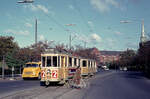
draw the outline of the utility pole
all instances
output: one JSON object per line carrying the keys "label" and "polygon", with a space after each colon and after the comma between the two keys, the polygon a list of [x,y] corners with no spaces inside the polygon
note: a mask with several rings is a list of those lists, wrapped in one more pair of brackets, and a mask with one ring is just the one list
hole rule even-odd
{"label": "utility pole", "polygon": [[35,44],[37,48],[37,18],[35,21]]}
{"label": "utility pole", "polygon": [[14,66],[12,66],[12,80],[14,80]]}
{"label": "utility pole", "polygon": [[2,68],[2,76],[3,80],[5,78],[4,74],[5,76],[5,58],[3,54]]}
{"label": "utility pole", "polygon": [[[71,50],[71,46],[72,48],[71,43],[74,38],[74,37],[71,36],[71,34],[70,32],[69,39],[69,50]],[[75,26],[77,24],[66,24],[66,26]],[[69,31],[68,29],[67,31]]]}
{"label": "utility pole", "polygon": [[69,48],[71,51],[71,41],[72,37],[71,39],[71,34],[70,32],[69,39]]}

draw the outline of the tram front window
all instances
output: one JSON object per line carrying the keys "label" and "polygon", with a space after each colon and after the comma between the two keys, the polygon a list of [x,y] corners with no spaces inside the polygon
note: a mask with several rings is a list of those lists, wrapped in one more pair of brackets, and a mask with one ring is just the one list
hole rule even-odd
{"label": "tram front window", "polygon": [[87,63],[84,59],[83,62],[82,66],[85,67],[87,66]]}
{"label": "tram front window", "polygon": [[57,67],[57,56],[53,56],[53,66],[56,67]]}
{"label": "tram front window", "polygon": [[51,65],[51,56],[47,56],[47,67],[50,67]]}
{"label": "tram front window", "polygon": [[45,67],[45,57],[42,57],[42,67]]}
{"label": "tram front window", "polygon": [[77,58],[74,58],[74,66],[77,66]]}
{"label": "tram front window", "polygon": [[73,58],[69,57],[69,66],[72,67],[72,59]]}

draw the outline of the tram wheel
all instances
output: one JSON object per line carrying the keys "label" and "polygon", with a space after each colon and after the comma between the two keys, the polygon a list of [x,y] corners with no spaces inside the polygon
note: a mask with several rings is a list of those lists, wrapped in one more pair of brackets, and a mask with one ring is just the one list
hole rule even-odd
{"label": "tram wheel", "polygon": [[47,86],[49,86],[50,82],[48,81],[46,81],[45,84]]}

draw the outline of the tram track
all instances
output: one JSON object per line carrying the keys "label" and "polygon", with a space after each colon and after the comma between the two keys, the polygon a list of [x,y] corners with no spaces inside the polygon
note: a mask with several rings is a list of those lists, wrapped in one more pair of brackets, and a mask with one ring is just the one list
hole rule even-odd
{"label": "tram track", "polygon": [[[3,96],[0,96],[0,99],[41,99],[38,97],[42,97],[40,96],[47,94],[52,94],[52,96],[50,95],[51,96],[50,99],[52,98],[53,99],[58,99],[64,95],[65,94],[66,94],[72,90],[74,89],[72,88],[68,88],[65,84],[64,86],[56,85],[50,85],[50,86],[46,88],[47,87],[42,86],[44,87],[40,86],[37,86],[31,89],[32,88],[28,89],[18,90],[19,91],[12,92],[5,95],[3,93]],[[88,82],[88,80],[85,81]]]}
{"label": "tram track", "polygon": [[1,99],[36,99],[37,96],[38,98],[38,96],[43,94],[44,92],[44,94],[50,92],[54,92],[58,89],[62,87],[63,86],[55,86],[57,87],[51,86],[53,87],[50,86],[46,88],[44,87],[40,87],[32,89],[30,89],[20,90],[18,93],[18,91],[9,95],[4,96],[0,98]]}

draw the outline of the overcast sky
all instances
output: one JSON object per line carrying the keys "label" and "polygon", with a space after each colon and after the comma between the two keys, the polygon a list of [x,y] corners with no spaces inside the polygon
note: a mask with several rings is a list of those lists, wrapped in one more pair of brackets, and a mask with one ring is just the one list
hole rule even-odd
{"label": "overcast sky", "polygon": [[141,28],[141,20],[144,19],[145,27],[145,32],[148,34],[150,31],[150,0],[34,0],[34,4],[19,4],[16,2],[20,0],[0,0],[0,35],[5,36],[11,36],[15,37],[15,41],[17,41],[20,47],[25,47],[30,45],[34,43],[34,26],[36,17],[38,22],[38,41],[42,41],[46,40],[50,41],[54,40],[57,43],[63,43],[68,44],[70,32],[74,38],[73,42],[72,40],[72,45],[79,45],[83,46],[85,44],[82,42],[87,42],[87,47],[96,47],[101,50],[125,50],[128,48],[137,49],[140,40]]}

